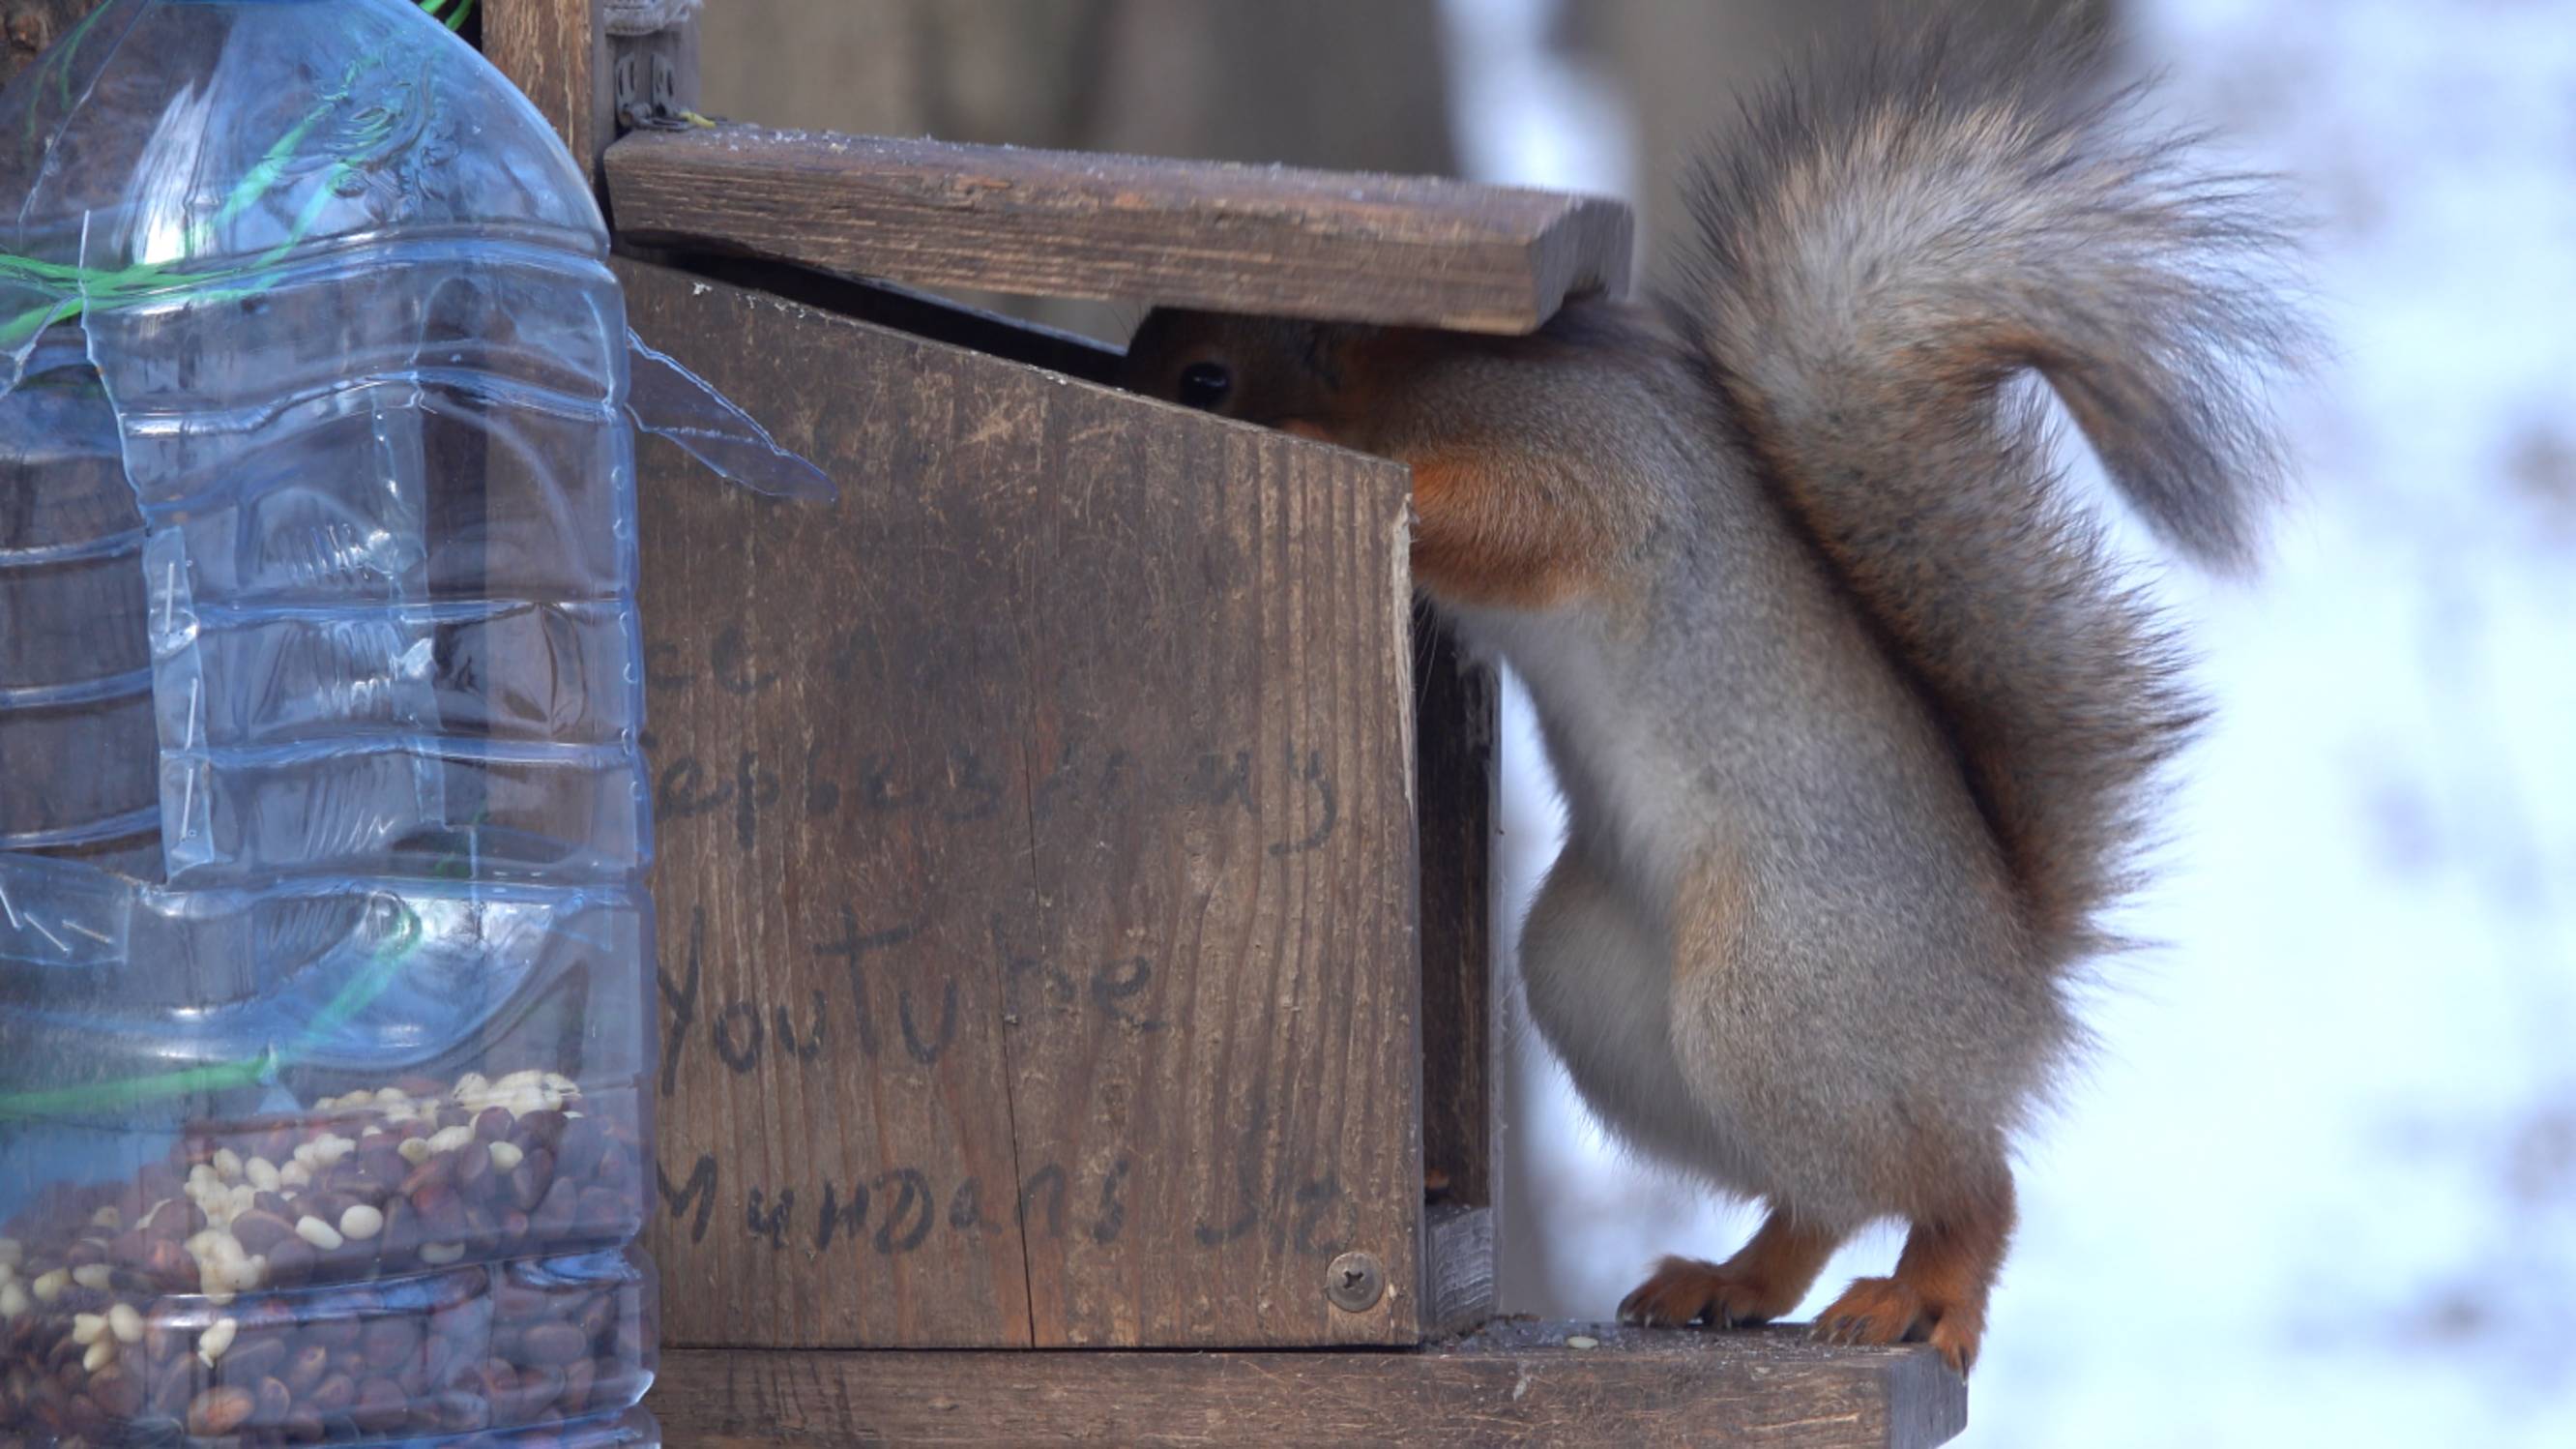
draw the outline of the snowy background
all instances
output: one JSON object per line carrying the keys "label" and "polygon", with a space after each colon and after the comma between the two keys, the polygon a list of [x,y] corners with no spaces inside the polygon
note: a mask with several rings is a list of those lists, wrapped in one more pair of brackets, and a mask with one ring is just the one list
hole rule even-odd
{"label": "snowy background", "polygon": [[[2222,126],[2240,159],[2288,174],[2319,222],[2313,277],[2337,357],[2315,387],[2286,399],[2306,494],[2258,581],[2224,586],[2176,571],[2164,590],[2202,642],[2220,721],[2182,772],[2177,850],[2132,924],[2170,948],[2120,967],[2095,1016],[2108,1049],[2025,1160],[2023,1229],[1995,1308],[1964,1445],[2576,1444],[2576,41],[2576,7],[2544,0],[2130,0],[2136,60],[2167,68],[2171,112]],[[1524,1192],[1511,1202],[1509,1308],[1564,1317],[1605,1317],[1658,1252],[1725,1256],[1752,1218],[1615,1154],[1533,1038],[1522,1033],[1510,1128]],[[1653,205],[1616,76],[1549,47],[1545,0],[1446,0],[1452,91],[1468,175],[1623,193]],[[1507,734],[1506,844],[1516,911],[1555,849],[1555,801],[1521,706]],[[1805,1311],[1894,1257],[1891,1229],[1838,1258]]]}

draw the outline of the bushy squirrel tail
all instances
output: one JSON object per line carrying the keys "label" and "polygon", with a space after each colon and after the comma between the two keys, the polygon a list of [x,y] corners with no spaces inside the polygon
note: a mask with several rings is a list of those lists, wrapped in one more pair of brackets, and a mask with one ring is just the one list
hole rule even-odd
{"label": "bushy squirrel tail", "polygon": [[2148,604],[2117,579],[2092,519],[2065,496],[2038,400],[2006,386],[2027,368],[2050,383],[2120,488],[2162,537],[2193,558],[2221,567],[2247,563],[2281,469],[2258,384],[2302,354],[2303,327],[2279,286],[2289,248],[2261,178],[2193,170],[2185,156],[2194,138],[2143,134],[2132,125],[2139,93],[2087,90],[2099,70],[2093,42],[2067,26],[2006,36],[1944,24],[1850,52],[1757,101],[1693,178],[1701,249],[1666,308],[1697,350],[1770,484],[1950,731],[1970,783],[2024,895],[2035,943],[2052,969],[2105,943],[2098,914],[2128,887],[2150,776],[2200,718],[2175,646]]}

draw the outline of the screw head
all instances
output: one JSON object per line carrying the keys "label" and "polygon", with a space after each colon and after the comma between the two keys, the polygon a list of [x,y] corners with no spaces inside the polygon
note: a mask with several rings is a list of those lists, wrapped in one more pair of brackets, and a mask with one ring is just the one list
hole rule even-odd
{"label": "screw head", "polygon": [[1353,1251],[1342,1254],[1333,1260],[1327,1270],[1325,1288],[1327,1298],[1336,1308],[1353,1313],[1365,1312],[1376,1305],[1385,1292],[1385,1273],[1379,1261],[1370,1253]]}

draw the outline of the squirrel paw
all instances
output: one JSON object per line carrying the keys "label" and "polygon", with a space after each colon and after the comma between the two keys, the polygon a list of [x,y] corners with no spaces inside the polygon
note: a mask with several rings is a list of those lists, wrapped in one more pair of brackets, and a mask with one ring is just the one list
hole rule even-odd
{"label": "squirrel paw", "polygon": [[1687,1258],[1667,1257],[1647,1281],[1623,1299],[1618,1313],[1621,1323],[1649,1327],[1677,1327],[1700,1322],[1716,1327],[1733,1328],[1765,1323],[1793,1309],[1801,1290],[1784,1294],[1776,1287],[1741,1269]]}
{"label": "squirrel paw", "polygon": [[1931,1342],[1953,1370],[1965,1376],[1974,1364],[1983,1326],[1970,1312],[1944,1311],[1901,1277],[1856,1278],[1843,1294],[1817,1316],[1811,1331],[1821,1341],[1842,1345],[1883,1346],[1906,1342]]}

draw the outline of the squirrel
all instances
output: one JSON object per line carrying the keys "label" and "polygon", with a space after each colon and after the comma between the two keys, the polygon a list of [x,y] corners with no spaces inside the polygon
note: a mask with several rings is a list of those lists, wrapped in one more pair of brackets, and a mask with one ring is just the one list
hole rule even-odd
{"label": "squirrel", "polygon": [[1892,1276],[1859,1278],[1817,1317],[1813,1332],[1837,1343],[1929,1342],[1962,1375],[1972,1367],[2015,1216],[2013,1147],[2085,1039],[2070,997],[2086,963],[2120,946],[2102,917],[2134,884],[2158,773],[2203,716],[2174,633],[2120,576],[2091,515],[2065,491],[2031,373],[2051,387],[2131,506],[2178,552],[2226,571],[2248,564],[2284,469],[2259,382],[2299,364],[2305,330],[2276,266],[2296,250],[2259,177],[2195,169],[2194,142],[2138,124],[2139,87],[2098,84],[2099,38],[2063,24],[1976,33],[1949,22],[1883,31],[1761,95],[1691,176],[1698,250],[1656,305],[1582,297],[1525,337],[1155,310],[1135,332],[1121,380],[1135,391],[1405,462],[1413,475],[1413,574],[1454,629],[1524,678],[1567,810],[1566,840],[1521,930],[1527,1011],[1596,1113],[1628,1145],[1767,1209],[1751,1241],[1722,1264],[1668,1257],[1619,1309],[1627,1323],[1757,1325],[1793,1311],[1839,1246],[1868,1222],[1901,1218],[1909,1231]]}

